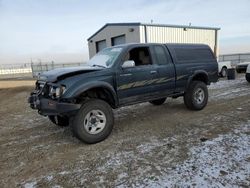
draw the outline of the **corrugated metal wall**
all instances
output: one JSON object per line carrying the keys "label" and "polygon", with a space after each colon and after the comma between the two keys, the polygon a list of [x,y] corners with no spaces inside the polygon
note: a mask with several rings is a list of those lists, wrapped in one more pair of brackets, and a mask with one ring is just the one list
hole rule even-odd
{"label": "corrugated metal wall", "polygon": [[[218,43],[216,47],[217,31],[213,29],[191,28],[174,27],[145,25],[131,26],[108,26],[106,27],[94,36],[88,42],[89,50],[89,54],[90,58],[96,54],[96,41],[106,40],[107,47],[111,47],[111,38],[121,35],[125,35],[126,43],[146,43],[144,42],[153,43],[192,43],[205,44],[209,45],[214,52],[218,55]],[[146,32],[144,31],[146,27]],[[147,36],[144,34],[147,33]],[[133,31],[130,30],[133,29]]]}
{"label": "corrugated metal wall", "polygon": [[[96,53],[96,42],[104,40],[106,40],[107,47],[111,47],[112,46],[111,42],[111,38],[114,37],[120,36],[121,35],[125,35],[126,44],[127,43],[140,43],[140,38],[139,34],[140,34],[139,30],[139,26],[109,26],[107,27],[106,27],[102,30],[89,41],[88,40],[89,54],[90,58],[94,56]],[[130,30],[133,29],[133,31]]]}
{"label": "corrugated metal wall", "polygon": [[[140,42],[145,43],[145,42],[152,43],[191,43],[206,44],[210,46],[213,51],[215,50],[216,40],[216,30],[208,29],[201,29],[187,28],[185,31],[184,28],[165,27],[157,26],[140,26],[140,33],[141,39],[140,37]],[[147,33],[147,36],[145,36],[145,33]]]}

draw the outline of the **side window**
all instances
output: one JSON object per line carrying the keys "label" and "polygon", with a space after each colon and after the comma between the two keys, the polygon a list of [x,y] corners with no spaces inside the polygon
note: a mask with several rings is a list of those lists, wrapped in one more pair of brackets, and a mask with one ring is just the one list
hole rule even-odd
{"label": "side window", "polygon": [[163,47],[158,45],[159,46],[154,46],[154,52],[156,57],[157,63],[157,64],[161,65],[165,65],[169,63],[171,61],[170,58],[169,54],[167,53]]}
{"label": "side window", "polygon": [[133,60],[135,62],[135,66],[151,65],[152,63],[150,54],[149,49],[148,47],[137,47],[139,48],[135,48],[131,50],[130,50],[126,56],[125,60]]}

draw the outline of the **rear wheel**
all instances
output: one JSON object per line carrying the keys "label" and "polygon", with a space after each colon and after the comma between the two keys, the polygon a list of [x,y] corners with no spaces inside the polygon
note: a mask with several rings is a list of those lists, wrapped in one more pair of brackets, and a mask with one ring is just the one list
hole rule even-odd
{"label": "rear wheel", "polygon": [[154,105],[162,105],[166,100],[166,98],[162,98],[160,99],[149,101],[149,102]]}
{"label": "rear wheel", "polygon": [[101,141],[108,137],[109,135],[112,131],[114,122],[113,113],[111,108],[109,104],[102,100],[96,99],[91,99],[83,104],[76,116],[74,118],[71,125],[72,126],[72,130],[75,136],[82,141],[86,143],[93,144]]}
{"label": "rear wheel", "polygon": [[184,102],[187,108],[191,109],[192,110],[201,110],[207,105],[208,97],[208,92],[207,87],[205,83],[200,81],[193,81],[190,85],[187,91],[184,95]]}
{"label": "rear wheel", "polygon": [[69,119],[67,117],[61,116],[48,116],[49,120],[53,123],[59,126],[64,127],[69,125]]}

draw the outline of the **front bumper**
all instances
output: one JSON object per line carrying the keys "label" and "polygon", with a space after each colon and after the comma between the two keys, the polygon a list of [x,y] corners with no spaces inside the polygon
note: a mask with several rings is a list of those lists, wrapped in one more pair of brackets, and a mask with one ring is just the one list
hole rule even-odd
{"label": "front bumper", "polygon": [[39,113],[43,115],[72,115],[74,114],[80,109],[81,105],[79,104],[68,103],[64,102],[56,101],[51,99],[40,97],[35,93],[31,93],[31,95],[28,100],[28,104],[29,103],[31,108],[34,109],[38,110]]}

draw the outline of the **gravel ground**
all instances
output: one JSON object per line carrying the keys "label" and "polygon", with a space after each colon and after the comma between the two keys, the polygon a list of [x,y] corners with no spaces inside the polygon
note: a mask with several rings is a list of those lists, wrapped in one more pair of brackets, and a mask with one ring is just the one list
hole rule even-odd
{"label": "gravel ground", "polygon": [[250,86],[241,75],[238,79],[230,81],[223,80],[209,86],[209,104],[204,110],[196,112],[187,110],[184,105],[182,98],[175,100],[170,98],[162,106],[153,106],[148,103],[144,103],[115,110],[115,127],[109,138],[102,142],[94,145],[85,145],[72,136],[69,128],[62,128],[55,126],[45,117],[40,116],[28,107],[27,98],[32,88],[28,87],[19,87],[0,90],[0,187],[115,187],[233,187],[250,187]]}

